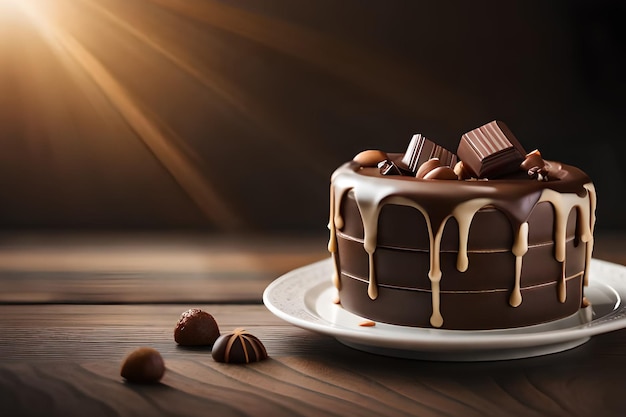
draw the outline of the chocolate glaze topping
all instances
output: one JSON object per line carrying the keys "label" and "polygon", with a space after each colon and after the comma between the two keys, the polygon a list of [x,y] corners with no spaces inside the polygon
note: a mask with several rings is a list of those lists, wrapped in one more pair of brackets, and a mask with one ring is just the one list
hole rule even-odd
{"label": "chocolate glaze topping", "polygon": [[[562,265],[562,274],[556,285],[557,297],[560,303],[565,303],[569,290],[567,281],[582,275],[586,286],[593,244],[596,199],[594,186],[587,175],[575,167],[545,160],[546,180],[540,181],[531,178],[522,171],[495,179],[431,180],[405,176],[384,176],[378,168],[365,167],[353,160],[336,169],[331,178],[330,235],[328,248],[335,262],[333,281],[338,290],[342,285],[342,261],[338,253],[338,238],[344,226],[342,208],[348,198],[355,201],[362,223],[362,244],[368,258],[367,296],[374,301],[379,295],[377,276],[376,254],[379,244],[379,217],[386,206],[408,207],[417,210],[426,222],[428,238],[428,278],[431,301],[430,326],[443,328],[446,319],[441,310],[441,288],[447,276],[442,272],[442,236],[451,223],[456,223],[458,232],[456,254],[456,270],[464,273],[472,268],[468,255],[468,243],[471,225],[478,213],[495,209],[503,214],[508,220],[513,238],[510,248],[500,248],[509,252],[514,258],[514,278],[507,288],[510,307],[517,308],[523,304],[521,279],[524,266],[523,260],[529,249],[529,219],[538,205],[550,204],[553,208],[554,261]],[[568,220],[571,212],[576,212],[575,240],[585,244],[583,270],[566,273],[566,247],[571,239],[568,235]],[[401,161],[403,154],[387,154],[389,161]]]}

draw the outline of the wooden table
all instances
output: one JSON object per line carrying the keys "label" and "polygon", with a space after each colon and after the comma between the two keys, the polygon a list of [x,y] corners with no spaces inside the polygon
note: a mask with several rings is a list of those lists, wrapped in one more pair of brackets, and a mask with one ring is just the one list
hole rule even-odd
{"label": "wooden table", "polygon": [[[178,235],[143,235],[127,236],[1,236],[0,247],[0,415],[7,416],[341,416],[626,416],[626,329],[598,336],[578,348],[547,356],[509,361],[466,363],[418,361],[379,356],[348,348],[330,337],[292,326],[271,314],[261,302],[262,291],[277,275],[325,257],[325,237],[224,238]],[[173,339],[173,328],[183,310],[199,306],[214,315],[223,332],[243,326],[263,341],[271,358],[248,366],[214,362],[208,350],[177,347]],[[159,349],[168,368],[160,384],[153,385],[127,384],[119,375],[121,363],[129,352],[142,345]],[[619,235],[598,237],[595,257],[626,265],[626,238]]]}

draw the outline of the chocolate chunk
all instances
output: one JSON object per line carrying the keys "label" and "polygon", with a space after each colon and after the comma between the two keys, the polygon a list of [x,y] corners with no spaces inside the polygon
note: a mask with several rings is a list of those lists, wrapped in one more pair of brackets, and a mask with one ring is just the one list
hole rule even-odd
{"label": "chocolate chunk", "polygon": [[542,157],[540,152],[536,149],[526,155],[524,161],[521,162],[520,167],[525,170],[528,170],[534,167],[541,168],[545,168],[545,162]]}
{"label": "chocolate chunk", "polygon": [[420,134],[415,134],[412,138],[401,162],[408,170],[415,174],[421,165],[425,162],[433,158],[438,158],[442,166],[448,166],[453,167],[457,161],[457,157],[455,154],[440,146]]}
{"label": "chocolate chunk", "polygon": [[531,167],[527,172],[528,176],[532,179],[535,179],[539,181],[547,181],[551,179],[548,176],[548,171],[545,169],[537,167]]}
{"label": "chocolate chunk", "polygon": [[256,337],[240,328],[235,330],[231,333],[222,335],[218,338],[213,346],[212,353],[213,359],[218,362],[231,363],[247,363],[260,361],[266,359],[268,355],[263,343]]}
{"label": "chocolate chunk", "polygon": [[539,151],[535,150],[526,155],[524,161],[520,164],[520,168],[526,171],[529,177],[533,179],[542,180],[549,180],[548,176],[549,172],[548,168]]}
{"label": "chocolate chunk", "polygon": [[519,171],[520,164],[525,158],[526,153],[519,142],[505,124],[500,121],[493,121],[485,125],[464,134],[461,139],[457,152],[458,156],[463,162],[464,168],[477,178],[495,178]]}
{"label": "chocolate chunk", "polygon": [[390,160],[381,161],[378,165],[379,170],[382,175],[401,175],[403,174],[399,167],[392,161]]}

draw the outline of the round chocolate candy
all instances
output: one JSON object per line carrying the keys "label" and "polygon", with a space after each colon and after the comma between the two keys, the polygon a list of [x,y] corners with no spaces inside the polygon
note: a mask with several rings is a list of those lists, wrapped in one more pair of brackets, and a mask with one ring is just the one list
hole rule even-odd
{"label": "round chocolate candy", "polygon": [[437,158],[431,158],[419,166],[415,175],[416,178],[422,179],[430,172],[437,168],[441,167],[441,163],[439,159]]}
{"label": "round chocolate candy", "polygon": [[216,362],[233,363],[247,363],[260,361],[266,359],[268,355],[263,343],[255,336],[249,333],[245,329],[239,328],[230,333],[222,335],[216,340],[212,350],[212,356]]}
{"label": "round chocolate candy", "polygon": [[206,312],[196,308],[192,308],[183,313],[177,323],[174,332],[174,339],[179,345],[188,346],[212,346],[220,334],[219,328],[213,316]]}
{"label": "round chocolate candy", "polygon": [[152,348],[146,347],[142,347],[135,350],[128,355],[122,365],[120,373],[123,378],[132,383],[156,383],[163,377],[165,370],[165,365],[162,357],[158,351]]}
{"label": "round chocolate candy", "polygon": [[453,169],[447,166],[439,166],[426,173],[423,178],[425,179],[442,180],[458,180],[457,174],[455,173]]}
{"label": "round chocolate candy", "polygon": [[384,152],[379,150],[366,150],[356,154],[353,160],[358,163],[364,167],[375,167],[381,162],[388,159],[388,154]]}

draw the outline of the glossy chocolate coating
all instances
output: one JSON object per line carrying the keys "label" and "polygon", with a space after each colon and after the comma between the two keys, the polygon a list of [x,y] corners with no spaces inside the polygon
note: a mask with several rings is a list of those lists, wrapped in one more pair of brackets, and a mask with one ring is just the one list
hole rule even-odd
{"label": "glossy chocolate coating", "polygon": [[218,324],[212,315],[197,308],[193,308],[186,311],[182,314],[175,327],[174,334],[174,338],[177,344],[184,346],[212,346],[216,340],[220,335]]}
{"label": "glossy chocolate coating", "polygon": [[158,382],[163,376],[165,372],[165,366],[164,361],[160,353],[155,349],[147,347],[142,347],[135,350],[128,355],[122,365],[120,375],[127,381],[133,383],[146,384]]}
{"label": "glossy chocolate coating", "polygon": [[[481,330],[509,328],[537,324],[566,317],[577,312],[581,304],[582,278],[578,276],[567,282],[567,301],[561,305],[556,299],[556,282],[542,287],[522,289],[523,303],[519,306],[514,308],[509,305],[509,293],[505,291],[487,293],[441,293],[441,311],[445,321],[442,328],[460,330]],[[384,286],[379,289],[379,297],[374,301],[367,297],[367,282],[342,275],[341,304],[345,309],[368,319],[399,325],[428,328],[432,327],[429,321],[431,313],[431,294],[427,291],[416,291]]]}
{"label": "glossy chocolate coating", "polygon": [[260,361],[266,359],[268,355],[263,343],[255,336],[242,329],[237,329],[230,333],[222,335],[218,338],[213,346],[212,355],[215,361],[227,363],[236,363],[240,364]]}
{"label": "glossy chocolate coating", "polygon": [[[566,317],[577,312],[581,305],[585,278],[591,251],[595,204],[595,194],[589,177],[575,167],[547,161],[553,181],[536,181],[525,176],[485,181],[433,181],[402,177],[381,177],[380,172],[349,163],[338,169],[333,176],[335,212],[331,206],[331,246],[338,274],[336,281],[342,306],[349,311],[375,321],[411,326],[466,330],[507,328],[531,325]],[[459,265],[462,229],[456,218],[471,218],[466,246],[468,264],[465,270]],[[375,248],[367,248],[366,223],[371,228],[372,212],[375,218]],[[459,214],[455,209],[471,201],[480,202],[475,211]],[[434,236],[441,226],[435,261],[432,257]],[[443,318],[442,323],[433,324],[431,317],[435,309]]]}
{"label": "glossy chocolate coating", "polygon": [[[445,318],[443,328],[456,329],[483,329],[524,326],[561,318],[575,313],[580,306],[582,295],[582,282],[580,274],[567,283],[567,301],[563,305],[557,301],[556,278],[562,274],[562,266],[554,260],[553,223],[553,210],[549,203],[541,203],[531,217],[530,249],[524,256],[524,265],[521,278],[523,303],[515,309],[509,305],[509,295],[512,289],[515,258],[510,249],[513,241],[510,224],[502,213],[494,209],[485,209],[477,214],[472,225],[469,242],[469,267],[464,273],[456,269],[458,241],[456,220],[448,222],[442,238],[441,257],[442,272],[441,289],[442,314]],[[363,247],[363,231],[359,213],[353,198],[347,197],[342,210],[347,223],[338,236],[339,254],[342,273],[340,299],[343,307],[363,317],[378,321],[411,326],[428,327],[431,307],[430,281],[428,277],[429,259],[428,235],[424,219],[412,208],[390,205],[384,207],[380,219],[379,244],[375,254],[379,289],[379,295],[374,301],[367,296],[368,274],[368,256]],[[585,257],[584,245],[575,240],[576,215],[572,214],[568,221],[568,232],[566,276],[572,276],[584,269]]]}

